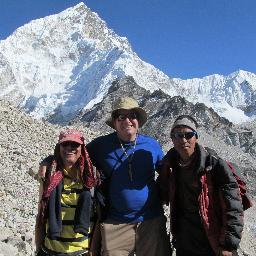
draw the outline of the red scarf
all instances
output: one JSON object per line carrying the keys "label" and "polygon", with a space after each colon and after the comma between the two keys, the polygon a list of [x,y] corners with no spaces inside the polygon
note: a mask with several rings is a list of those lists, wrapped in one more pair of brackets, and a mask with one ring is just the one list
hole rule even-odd
{"label": "red scarf", "polygon": [[[48,203],[51,192],[56,188],[63,178],[63,171],[62,163],[59,152],[59,145],[57,144],[55,148],[54,158],[55,158],[49,166],[51,167],[47,169],[45,180],[43,187],[43,192],[42,197],[40,201],[38,218],[41,224],[44,222]],[[88,153],[84,145],[83,148],[82,153],[79,159],[79,166],[80,176],[82,179],[83,184],[86,188],[90,189],[96,185],[98,181],[97,182],[98,177],[94,173],[92,164]]]}

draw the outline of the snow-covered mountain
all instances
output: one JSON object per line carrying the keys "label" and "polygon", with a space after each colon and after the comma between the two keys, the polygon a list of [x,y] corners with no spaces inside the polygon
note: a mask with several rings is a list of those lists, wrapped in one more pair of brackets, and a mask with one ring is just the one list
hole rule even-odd
{"label": "snow-covered mountain", "polygon": [[254,119],[256,115],[256,75],[252,73],[240,70],[227,76],[217,75],[217,74],[204,77],[184,80],[178,79],[172,79],[177,85],[178,93],[183,96],[188,100],[194,103],[201,102],[208,106],[213,108],[219,115],[225,117],[231,121],[237,123],[247,121],[250,119]]}
{"label": "snow-covered mountain", "polygon": [[73,118],[78,111],[91,108],[95,104],[101,101],[114,79],[132,76],[138,85],[152,92],[159,89],[171,96],[181,95],[193,103],[202,102],[216,110],[221,115],[234,122],[241,122],[253,118],[256,114],[256,75],[245,71],[240,71],[233,73],[226,77],[219,75],[215,75],[199,78],[184,80],[169,77],[153,66],[141,60],[133,50],[127,39],[114,33],[98,15],[90,11],[91,10],[81,3],[58,14],[35,20],[19,28],[10,36],[6,40],[0,41],[0,97],[8,99],[37,118],[47,118],[54,114],[67,121]]}

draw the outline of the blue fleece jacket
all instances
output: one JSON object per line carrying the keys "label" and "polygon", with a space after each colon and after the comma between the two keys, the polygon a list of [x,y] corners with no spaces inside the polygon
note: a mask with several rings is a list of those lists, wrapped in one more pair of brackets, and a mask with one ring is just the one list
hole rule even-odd
{"label": "blue fleece jacket", "polygon": [[[102,177],[102,183],[105,202],[108,207],[106,218],[113,219],[125,223],[134,223],[156,217],[162,214],[162,210],[159,198],[158,190],[155,181],[155,171],[158,167],[158,165],[163,156],[162,150],[158,142],[151,137],[138,134],[135,149],[133,143],[128,143],[122,142],[123,146],[127,153],[126,155],[115,132],[108,135],[99,137],[87,145],[87,149],[94,165],[101,171]],[[130,160],[132,176],[132,181],[129,174],[129,163],[127,155],[131,157],[133,153],[132,159]]]}

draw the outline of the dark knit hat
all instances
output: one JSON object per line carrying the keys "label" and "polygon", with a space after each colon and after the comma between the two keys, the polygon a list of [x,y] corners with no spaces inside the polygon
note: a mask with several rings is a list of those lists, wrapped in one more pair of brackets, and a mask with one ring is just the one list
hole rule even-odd
{"label": "dark knit hat", "polygon": [[192,116],[186,115],[180,115],[182,116],[178,116],[174,122],[173,127],[172,125],[171,132],[172,132],[174,128],[182,126],[184,126],[188,127],[194,131],[196,131],[198,127],[198,123],[196,121]]}

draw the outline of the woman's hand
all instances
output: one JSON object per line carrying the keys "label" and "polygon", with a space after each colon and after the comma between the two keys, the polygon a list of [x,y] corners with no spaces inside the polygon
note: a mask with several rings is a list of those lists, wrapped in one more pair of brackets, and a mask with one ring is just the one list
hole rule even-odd
{"label": "woman's hand", "polygon": [[219,256],[232,256],[232,251],[229,251],[221,249],[220,250]]}

